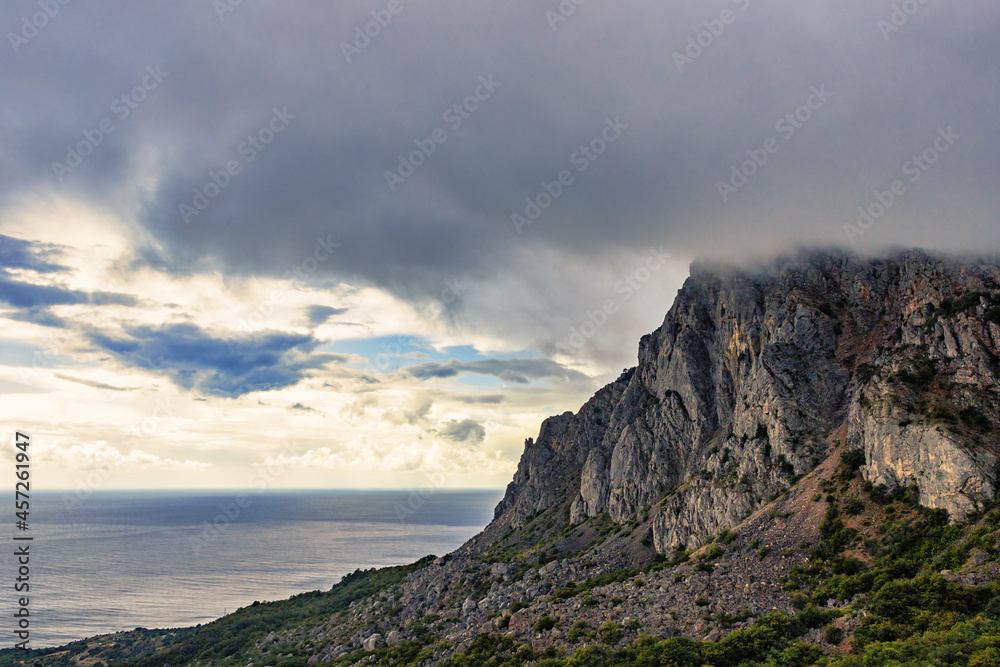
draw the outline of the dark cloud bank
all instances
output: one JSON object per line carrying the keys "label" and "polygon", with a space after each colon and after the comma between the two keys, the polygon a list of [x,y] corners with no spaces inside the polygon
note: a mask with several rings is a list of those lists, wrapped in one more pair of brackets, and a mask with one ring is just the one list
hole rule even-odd
{"label": "dark cloud bank", "polygon": [[[564,22],[545,16],[558,2],[413,2],[368,40],[358,38],[380,3],[248,2],[220,17],[208,2],[192,0],[129,6],[108,2],[66,5],[36,36],[3,54],[1,109],[6,119],[0,154],[0,195],[8,206],[27,192],[54,192],[119,211],[138,210],[138,224],[160,248],[138,247],[136,259],[183,273],[211,263],[229,272],[283,275],[292,270],[380,285],[418,304],[442,298],[447,313],[504,334],[527,336],[545,350],[595,302],[565,273],[543,265],[554,252],[565,262],[599,266],[616,253],[663,245],[677,257],[765,255],[802,244],[852,244],[863,253],[891,244],[957,250],[997,248],[1000,46],[1000,6],[988,3],[914,3],[913,15],[893,16],[892,1],[830,0],[804,4],[751,1],[586,3]],[[314,342],[277,338],[259,343],[260,372],[234,364],[207,393],[233,394],[245,385],[289,382],[309,368],[286,358]],[[147,331],[94,341],[124,359],[150,367],[204,341],[198,330],[185,330],[174,344]],[[3,277],[0,296],[19,309],[83,299],[66,290],[18,285]],[[93,151],[60,180],[52,167],[107,119],[113,124]],[[1,248],[6,265],[57,271],[56,261],[9,242]],[[33,4],[13,3],[0,8],[0,25],[16,33]],[[857,235],[844,231],[876,202],[885,210]],[[195,388],[205,383],[200,365],[174,372],[173,380]],[[460,368],[441,364],[414,367],[410,373],[446,377]],[[305,315],[316,326],[336,313],[316,306]],[[467,281],[464,294],[444,289],[455,275]],[[508,290],[483,296],[483,285],[510,285]],[[535,218],[518,232],[511,215]],[[205,207],[185,221],[180,206]],[[532,373],[505,371],[517,383]],[[385,172],[399,175],[391,192]]]}

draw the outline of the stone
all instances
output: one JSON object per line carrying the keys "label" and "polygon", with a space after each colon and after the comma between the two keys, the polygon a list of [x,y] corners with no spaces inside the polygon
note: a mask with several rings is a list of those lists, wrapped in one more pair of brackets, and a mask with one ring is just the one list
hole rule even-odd
{"label": "stone", "polygon": [[491,577],[506,577],[514,569],[511,565],[504,563],[493,563],[490,568],[490,573]]}
{"label": "stone", "polygon": [[362,643],[362,648],[367,651],[373,651],[379,648],[385,644],[383,637],[380,633],[375,633],[366,638]]}

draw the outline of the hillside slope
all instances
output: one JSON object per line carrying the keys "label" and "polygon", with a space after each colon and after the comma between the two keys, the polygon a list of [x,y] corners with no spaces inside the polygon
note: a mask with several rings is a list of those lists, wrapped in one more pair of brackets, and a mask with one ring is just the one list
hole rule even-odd
{"label": "hillside slope", "polygon": [[331,590],[243,609],[199,628],[121,633],[26,655],[2,650],[0,664],[157,666],[244,665],[656,665],[737,667],[743,665],[1000,665],[1000,507],[996,507],[1000,412],[1000,266],[909,251],[870,261],[839,252],[806,253],[752,269],[696,265],[660,328],[640,341],[639,364],[596,393],[580,410],[547,419],[526,450],[490,525],[455,553],[400,568],[355,572]]}

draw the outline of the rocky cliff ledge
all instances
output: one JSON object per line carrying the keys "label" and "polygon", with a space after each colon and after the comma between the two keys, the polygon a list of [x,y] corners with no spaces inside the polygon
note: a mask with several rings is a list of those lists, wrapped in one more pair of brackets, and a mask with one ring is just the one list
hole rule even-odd
{"label": "rocky cliff ledge", "polygon": [[844,665],[918,664],[997,665],[1000,657],[1000,504],[996,503],[1000,421],[997,378],[1000,349],[1000,266],[909,250],[881,259],[864,259],[837,252],[803,254],[750,270],[696,265],[661,326],[640,341],[638,365],[596,393],[579,411],[549,418],[527,445],[514,478],[489,527],[454,553],[395,568],[354,572],[330,590],[247,607],[199,628],[121,633],[28,654],[0,651],[0,664],[149,666],[184,665],[447,665],[613,665],[662,664],[697,667]]}
{"label": "rocky cliff ledge", "polygon": [[545,511],[569,524],[605,514],[616,524],[650,519],[652,543],[660,554],[702,543],[707,536],[738,523],[818,465],[831,447],[861,448],[865,453],[864,479],[887,488],[916,485],[922,505],[947,510],[954,520],[995,495],[1000,440],[994,430],[1000,421],[997,378],[1000,349],[1000,269],[994,264],[906,250],[881,259],[865,259],[841,252],[805,253],[750,270],[696,264],[661,326],[639,342],[638,365],[601,390],[578,412],[546,419],[536,440],[528,439],[522,459],[490,526],[467,546],[472,553],[496,544]]}
{"label": "rocky cliff ledge", "polygon": [[435,561],[393,588],[314,629],[274,638],[294,645],[310,640],[323,646],[314,663],[394,654],[393,643],[415,640],[428,617],[444,642],[426,650],[426,664],[479,665],[484,656],[504,651],[515,665],[575,654],[578,664],[638,664],[589,660],[608,647],[656,645],[676,659],[670,637],[719,642],[672,664],[764,664],[763,656],[748,649],[729,662],[712,651],[742,641],[761,624],[790,622],[809,647],[795,660],[765,664],[809,665],[819,656],[863,650],[899,613],[897,587],[929,585],[933,592],[903,604],[923,610],[945,588],[983,602],[965,608],[971,619],[994,594],[1000,620],[1000,596],[997,591],[1000,508],[995,505],[1000,448],[997,375],[1000,365],[1000,267],[993,263],[908,251],[868,260],[840,252],[805,253],[751,269],[696,264],[660,328],[640,340],[637,365],[597,392],[580,410],[546,419],[536,438],[527,440],[522,458],[490,525],[455,553]]}

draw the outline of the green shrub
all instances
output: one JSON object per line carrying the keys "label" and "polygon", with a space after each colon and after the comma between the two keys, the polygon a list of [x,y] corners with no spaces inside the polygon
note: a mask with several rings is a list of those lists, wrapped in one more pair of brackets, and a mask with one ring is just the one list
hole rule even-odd
{"label": "green shrub", "polygon": [[944,299],[938,309],[938,316],[949,317],[958,314],[980,305],[982,296],[989,296],[981,292],[975,291],[967,293],[956,299]]}
{"label": "green shrub", "polygon": [[951,407],[946,401],[941,401],[933,405],[927,415],[928,420],[933,423],[955,423],[956,417]]}
{"label": "green shrub", "polygon": [[710,547],[702,554],[701,559],[704,560],[715,560],[721,557],[725,552],[724,548],[720,545],[716,543]]}
{"label": "green shrub", "polygon": [[995,618],[1000,618],[1000,595],[993,597],[986,606],[984,613],[989,616]]}
{"label": "green shrub", "polygon": [[688,561],[690,557],[691,551],[686,549],[683,545],[678,545],[675,550],[674,555],[666,562],[666,566],[673,567],[684,563]]}
{"label": "green shrub", "polygon": [[567,634],[567,639],[571,642],[576,642],[582,639],[588,638],[590,631],[590,625],[584,620],[579,620],[574,622]]}
{"label": "green shrub", "polygon": [[559,618],[549,615],[543,615],[537,619],[533,627],[535,632],[546,632],[556,627],[559,623]]}
{"label": "green shrub", "polygon": [[990,647],[976,653],[971,656],[969,662],[969,667],[1000,667],[1000,652],[996,648]]}
{"label": "green shrub", "polygon": [[897,378],[904,384],[914,391],[921,392],[930,387],[934,381],[937,375],[937,362],[927,358],[915,360],[915,369],[912,371],[908,370],[904,370],[897,375]]}
{"label": "green shrub", "polygon": [[841,453],[841,463],[848,472],[853,473],[859,470],[866,462],[866,457],[863,449],[851,449]]}
{"label": "green shrub", "polygon": [[856,558],[840,555],[838,555],[829,560],[833,574],[855,575],[864,569],[864,564]]}
{"label": "green shrub", "polygon": [[600,626],[597,631],[598,637],[602,643],[611,645],[615,644],[624,637],[624,629],[617,622],[609,620]]}
{"label": "green shrub", "polygon": [[576,596],[582,591],[575,586],[571,581],[570,584],[559,588],[554,591],[552,595],[553,601],[560,602]]}
{"label": "green shrub", "polygon": [[838,645],[843,641],[844,633],[841,628],[833,625],[830,625],[825,628],[824,635],[825,641],[829,644]]}
{"label": "green shrub", "polygon": [[864,509],[864,503],[858,498],[853,496],[847,500],[844,505],[844,513],[848,515],[859,515]]}
{"label": "green shrub", "polygon": [[828,558],[841,552],[854,540],[855,532],[844,525],[840,517],[840,512],[836,504],[830,504],[820,525],[821,544],[816,551],[818,555],[824,558]]}

